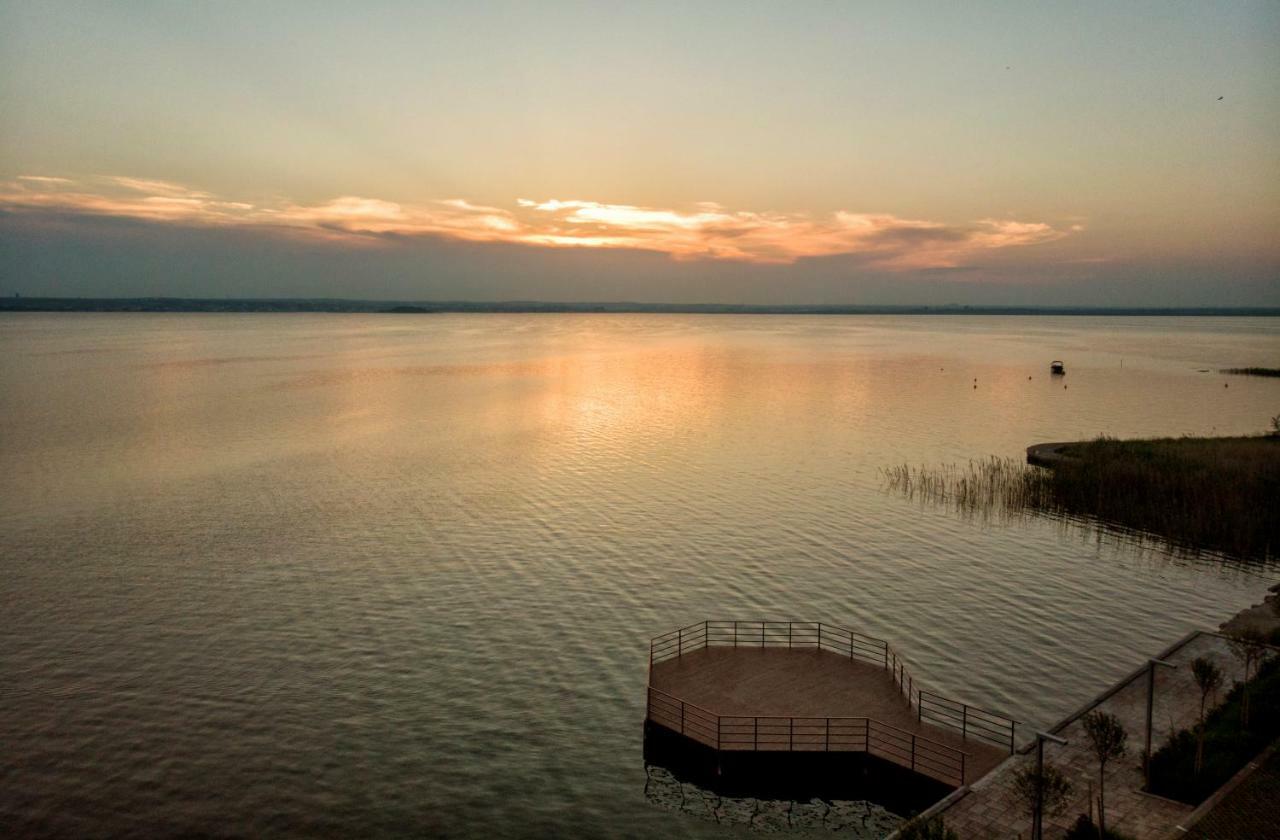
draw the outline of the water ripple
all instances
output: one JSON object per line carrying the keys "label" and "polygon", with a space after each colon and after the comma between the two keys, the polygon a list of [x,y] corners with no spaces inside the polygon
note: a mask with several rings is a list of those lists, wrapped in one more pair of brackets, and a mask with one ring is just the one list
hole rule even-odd
{"label": "water ripple", "polygon": [[[1269,581],[1257,568],[1165,555],[1119,536],[1091,537],[1058,522],[971,523],[882,493],[877,471],[886,465],[1016,455],[1031,441],[1085,436],[1256,431],[1275,410],[1280,382],[1240,380],[1225,390],[1195,369],[1269,363],[1278,328],[1268,320],[803,318],[714,316],[432,316],[412,321],[356,316],[2,316],[0,320],[0,555],[3,559],[0,821],[17,834],[402,836],[719,836],[746,831],[650,802],[640,741],[648,636],[706,617],[823,618],[891,639],[929,686],[1042,726],[1192,627],[1211,626],[1258,597]],[[1071,347],[1071,390],[1052,387],[1041,368]]]}

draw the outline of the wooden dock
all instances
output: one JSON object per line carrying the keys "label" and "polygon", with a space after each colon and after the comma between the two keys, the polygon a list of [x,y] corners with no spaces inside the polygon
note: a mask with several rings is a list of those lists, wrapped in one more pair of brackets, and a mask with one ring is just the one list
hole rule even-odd
{"label": "wooden dock", "polygon": [[646,715],[649,721],[718,751],[822,751],[867,752],[955,787],[974,781],[1008,757],[1014,748],[1016,722],[1006,717],[928,692],[918,686],[898,654],[884,641],[829,625],[812,622],[724,622],[706,621],[653,639]]}

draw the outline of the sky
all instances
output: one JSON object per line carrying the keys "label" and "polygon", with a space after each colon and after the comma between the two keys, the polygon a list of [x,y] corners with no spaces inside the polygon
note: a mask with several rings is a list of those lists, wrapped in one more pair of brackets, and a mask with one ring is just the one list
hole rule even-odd
{"label": "sky", "polygon": [[882,3],[619,3],[63,2],[0,2],[0,293],[32,296],[331,297],[412,300],[507,300],[761,303],[1280,306],[1280,2]]}

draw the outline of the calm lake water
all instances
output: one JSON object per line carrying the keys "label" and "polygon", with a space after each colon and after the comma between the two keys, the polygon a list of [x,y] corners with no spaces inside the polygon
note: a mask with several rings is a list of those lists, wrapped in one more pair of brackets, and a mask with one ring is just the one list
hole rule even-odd
{"label": "calm lake water", "polygon": [[[7,833],[307,835],[725,836],[736,832],[646,803],[641,738],[648,637],[705,617],[822,619],[890,639],[930,687],[1040,725],[1052,722],[1191,628],[1209,628],[1261,597],[1276,572],[1212,560],[1179,558],[1053,522],[977,523],[885,493],[880,468],[1022,454],[1028,443],[1099,436],[1260,433],[1280,409],[1280,380],[1223,376],[1203,369],[1280,363],[1280,319],[591,315],[66,315],[0,315],[0,698],[0,823]],[[1067,361],[1065,381],[1046,375],[1053,358]]]}

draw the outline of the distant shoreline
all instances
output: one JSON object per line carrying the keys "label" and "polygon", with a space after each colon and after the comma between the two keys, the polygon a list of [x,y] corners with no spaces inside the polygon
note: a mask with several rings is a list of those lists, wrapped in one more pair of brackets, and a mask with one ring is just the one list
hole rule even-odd
{"label": "distant shoreline", "polygon": [[222,299],[151,297],[118,298],[0,297],[0,312],[223,313],[340,313],[373,314],[506,313],[709,314],[852,315],[947,315],[1192,317],[1280,317],[1280,307],[1067,307],[991,306],[753,305],[614,302],[608,303],[580,302],[510,301],[495,302],[273,298],[232,298]]}

